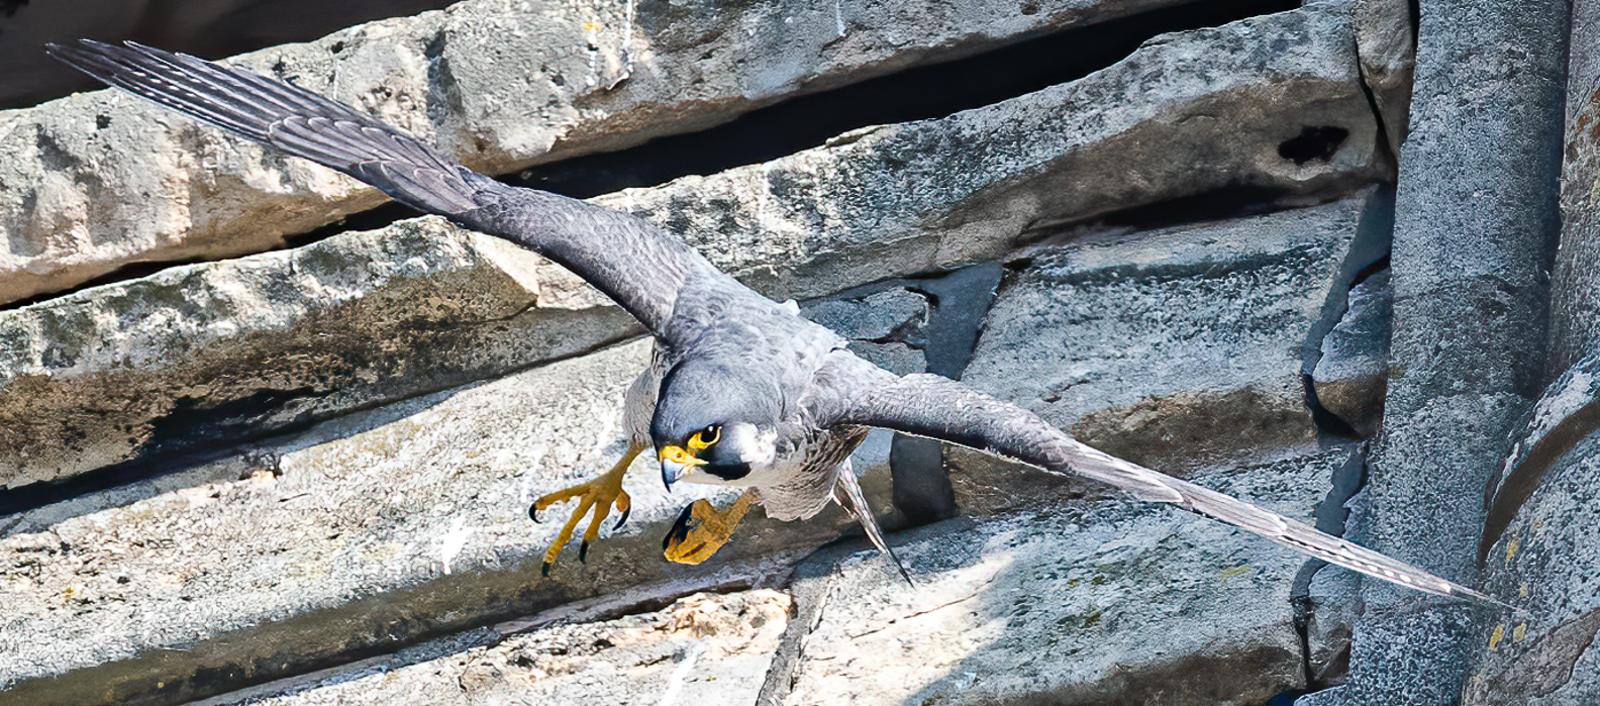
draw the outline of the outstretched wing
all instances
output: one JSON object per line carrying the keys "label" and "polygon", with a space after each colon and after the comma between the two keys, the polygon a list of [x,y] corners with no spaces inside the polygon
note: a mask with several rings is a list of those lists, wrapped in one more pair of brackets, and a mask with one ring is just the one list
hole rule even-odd
{"label": "outstretched wing", "polygon": [[824,383],[842,393],[822,411],[821,423],[872,426],[942,440],[1032,465],[1050,473],[1081,475],[1121,489],[1142,500],[1168,503],[1217,519],[1314,557],[1380,579],[1438,595],[1463,597],[1504,605],[1480,592],[1452,583],[1413,566],[1226,495],[1116,458],[1079,442],[1028,411],[937,375],[921,374],[898,377],[855,358],[839,361],[845,369],[832,371]]}
{"label": "outstretched wing", "polygon": [[75,45],[46,45],[50,55],[101,81],[234,134],[322,164],[374,186],[396,200],[423,211],[445,216],[461,225],[516,242],[567,267],[613,299],[655,334],[662,335],[678,291],[691,279],[702,277],[734,282],[678,238],[632,216],[549,193],[507,186],[467,169],[426,144],[342,103],[255,73],[129,42],[122,47],[83,39]]}

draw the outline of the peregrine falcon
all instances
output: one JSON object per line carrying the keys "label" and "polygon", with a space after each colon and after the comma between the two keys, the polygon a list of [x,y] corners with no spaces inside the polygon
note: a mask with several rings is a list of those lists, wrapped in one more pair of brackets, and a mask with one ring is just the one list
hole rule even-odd
{"label": "peregrine falcon", "polygon": [[630,445],[618,464],[592,481],[536,499],[530,515],[567,500],[579,501],[543,560],[546,574],[585,516],[589,517],[579,550],[581,559],[613,509],[625,521],[632,502],[620,482],[637,455],[651,450],[666,486],[686,482],[746,488],[732,506],[720,510],[702,498],[685,509],[663,543],[666,558],[680,563],[700,563],[718,551],[753,504],[780,520],[808,519],[833,501],[850,511],[879,551],[889,552],[848,461],[871,427],[942,440],[1030,465],[1051,474],[1086,476],[1146,501],[1168,503],[1230,524],[1295,550],[1373,577],[1439,595],[1498,601],[1404,563],[1215,491],[1115,458],[1083,444],[1028,411],[934,374],[895,375],[851,354],[843,337],[801,316],[793,302],[773,302],[720,271],[679,238],[637,218],[550,193],[507,185],[468,169],[430,146],[355,109],[301,88],[244,70],[128,42],[119,46],[84,40],[72,46],[48,45],[51,55],[101,81],[244,138],[317,162],[369,184],[405,205],[526,247],[564,266],[607,295],[642,324],[656,339],[651,363],[626,393],[624,418]]}

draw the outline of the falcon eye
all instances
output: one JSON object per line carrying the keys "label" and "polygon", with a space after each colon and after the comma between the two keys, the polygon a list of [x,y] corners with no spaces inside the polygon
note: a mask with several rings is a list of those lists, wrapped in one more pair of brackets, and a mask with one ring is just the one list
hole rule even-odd
{"label": "falcon eye", "polygon": [[701,451],[717,443],[720,439],[721,426],[711,425],[700,431],[695,432],[688,441],[687,445],[693,451]]}

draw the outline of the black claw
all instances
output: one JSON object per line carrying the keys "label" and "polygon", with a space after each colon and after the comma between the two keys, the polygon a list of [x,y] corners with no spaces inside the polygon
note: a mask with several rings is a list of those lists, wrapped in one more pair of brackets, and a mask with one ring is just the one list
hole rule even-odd
{"label": "black claw", "polygon": [[588,541],[585,540],[580,543],[579,558],[581,563],[586,563],[587,554],[590,546]]}
{"label": "black claw", "polygon": [[551,569],[552,564],[547,561],[542,563],[541,572],[542,577],[548,577]]}
{"label": "black claw", "polygon": [[690,529],[689,524],[692,519],[692,510],[692,504],[683,509],[676,520],[663,539],[662,547],[665,552],[674,542],[681,542],[686,539]]}
{"label": "black claw", "polygon": [[540,523],[541,521],[538,516],[538,508],[536,503],[530,505],[528,512],[530,519],[535,523]]}
{"label": "black claw", "polygon": [[620,517],[613,527],[613,531],[620,529],[627,521],[631,513],[631,505],[628,509],[624,510]]}

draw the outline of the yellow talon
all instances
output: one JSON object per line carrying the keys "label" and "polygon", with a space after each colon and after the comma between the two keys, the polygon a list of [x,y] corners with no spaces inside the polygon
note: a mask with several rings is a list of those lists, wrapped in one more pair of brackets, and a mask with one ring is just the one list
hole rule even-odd
{"label": "yellow talon", "polygon": [[626,521],[631,510],[631,497],[622,487],[622,480],[629,466],[643,450],[644,446],[632,446],[611,469],[594,480],[550,493],[540,497],[529,507],[529,515],[535,522],[539,522],[538,513],[555,504],[577,498],[579,503],[545,553],[540,574],[547,576],[563,548],[571,539],[580,520],[593,509],[592,517],[584,533],[579,552],[580,561],[586,561],[589,544],[598,539],[601,524],[614,508],[622,514],[614,528],[620,528]]}
{"label": "yellow talon", "polygon": [[734,531],[747,513],[757,496],[751,489],[743,494],[725,510],[718,510],[705,499],[696,500],[682,513],[663,541],[663,553],[666,559],[675,563],[695,565],[701,563],[712,556],[731,539]]}

